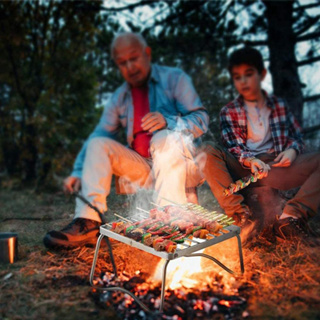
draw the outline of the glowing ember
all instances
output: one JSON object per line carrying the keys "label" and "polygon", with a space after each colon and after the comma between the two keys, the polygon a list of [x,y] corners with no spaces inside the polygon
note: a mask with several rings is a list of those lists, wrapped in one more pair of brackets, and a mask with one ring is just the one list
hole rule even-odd
{"label": "glowing ember", "polygon": [[201,300],[197,300],[193,308],[195,310],[203,310],[204,308],[203,301]]}
{"label": "glowing ember", "polygon": [[219,303],[221,305],[225,305],[223,306],[230,307],[231,306],[231,302],[226,300],[220,300]]}
{"label": "glowing ember", "polygon": [[[106,274],[96,282],[104,282],[108,287],[118,286],[129,289],[143,303],[151,309],[150,318],[140,307],[134,299],[126,293],[114,291],[99,293],[94,290],[92,292],[98,304],[103,304],[106,306],[113,306],[122,319],[126,320],[137,319],[152,319],[183,320],[200,319],[204,320],[213,319],[233,319],[235,315],[239,316],[243,311],[246,305],[246,300],[236,295],[227,295],[216,292],[206,284],[205,280],[201,283],[201,277],[199,272],[193,273],[189,271],[193,270],[201,271],[201,259],[197,257],[191,259],[190,257],[185,259],[179,259],[183,268],[172,267],[170,272],[174,273],[177,271],[185,277],[185,274],[179,269],[187,269],[187,275],[192,277],[186,280],[191,281],[198,284],[198,286],[190,288],[185,287],[185,278],[175,284],[180,287],[173,290],[168,288],[165,293],[165,299],[164,312],[161,316],[158,312],[160,305],[160,296],[161,288],[159,283],[150,278],[144,280],[145,282],[138,281],[138,277],[134,275],[127,281],[127,275],[120,273],[118,279],[114,278],[112,274]],[[144,272],[140,272],[141,276],[145,276]],[[162,264],[157,268],[161,270]],[[175,278],[175,281],[179,278]]]}

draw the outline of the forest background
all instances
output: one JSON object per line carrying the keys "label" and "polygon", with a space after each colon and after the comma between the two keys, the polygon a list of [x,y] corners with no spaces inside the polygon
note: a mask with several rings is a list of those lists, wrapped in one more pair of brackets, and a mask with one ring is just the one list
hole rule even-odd
{"label": "forest background", "polygon": [[266,84],[266,89],[286,99],[295,115],[303,126],[309,148],[319,150],[320,107],[319,65],[320,1],[255,1],[239,0],[217,1],[156,1],[150,0],[128,1],[13,1],[0,2],[0,155],[0,177],[2,186],[32,186],[37,190],[58,186],[62,178],[69,174],[75,157],[82,144],[98,121],[107,98],[123,81],[110,57],[109,48],[111,40],[118,31],[131,31],[142,32],[153,50],[153,61],[161,64],[180,67],[190,75],[199,94],[210,115],[210,131],[206,138],[219,139],[218,113],[221,107],[236,96],[226,69],[228,55],[232,50],[245,44],[262,50],[270,76]]}

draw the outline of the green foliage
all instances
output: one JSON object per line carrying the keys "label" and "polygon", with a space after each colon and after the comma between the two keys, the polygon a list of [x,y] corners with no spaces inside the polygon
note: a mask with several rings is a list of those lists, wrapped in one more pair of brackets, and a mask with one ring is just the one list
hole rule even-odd
{"label": "green foliage", "polygon": [[[0,2],[2,25],[0,31],[0,48],[3,53],[0,58],[0,89],[9,91],[8,96],[0,108],[2,129],[0,133],[1,153],[1,163],[10,174],[14,173],[28,180],[36,178],[42,183],[50,173],[65,174],[69,171],[75,155],[95,124],[101,112],[96,106],[97,94],[100,86],[99,77],[102,73],[102,67],[97,59],[105,49],[98,46],[100,34],[106,19],[99,14],[100,1],[77,2],[73,1],[52,1],[48,2],[28,1]],[[110,32],[104,31],[104,35],[110,37]]]}

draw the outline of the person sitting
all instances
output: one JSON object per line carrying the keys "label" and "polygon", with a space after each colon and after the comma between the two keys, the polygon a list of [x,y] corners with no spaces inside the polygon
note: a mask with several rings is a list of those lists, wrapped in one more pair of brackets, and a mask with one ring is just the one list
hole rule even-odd
{"label": "person sitting", "polygon": [[[106,104],[100,121],[83,146],[75,161],[73,171],[64,181],[64,191],[70,193],[78,192],[81,187],[81,195],[101,212],[107,212],[106,198],[110,192],[112,175],[119,177],[120,182],[131,181],[135,186],[149,188],[153,186],[158,195],[156,202],[160,205],[168,204],[169,199],[181,204],[187,202],[186,187],[195,187],[199,182],[200,176],[193,158],[192,149],[187,142],[187,138],[198,138],[207,131],[209,118],[206,110],[202,104],[189,76],[180,69],[151,63],[151,49],[140,34],[132,33],[122,33],[115,36],[111,45],[111,54],[125,81],[113,94]],[[47,233],[43,240],[47,248],[68,248],[96,242],[100,226],[102,222],[99,214],[91,207],[77,198],[74,220],[60,231],[53,230]],[[120,128],[125,129],[128,147],[116,141]]]}
{"label": "person sitting", "polygon": [[306,238],[311,236],[307,223],[308,219],[316,214],[320,203],[320,152],[303,153],[304,147],[300,127],[284,100],[268,93],[261,88],[261,84],[267,74],[261,54],[258,50],[248,47],[244,47],[233,52],[230,57],[228,69],[239,96],[221,109],[220,114],[220,122],[223,145],[207,141],[202,148],[201,166],[203,174],[219,204],[228,216],[233,216],[239,226],[244,226],[251,213],[241,193],[235,193],[226,197],[222,192],[233,182],[259,170],[261,178],[255,185],[268,186],[278,190],[287,190],[300,187],[296,195],[286,203],[281,215],[277,217],[273,225],[273,231],[278,238],[283,240],[298,237]]}

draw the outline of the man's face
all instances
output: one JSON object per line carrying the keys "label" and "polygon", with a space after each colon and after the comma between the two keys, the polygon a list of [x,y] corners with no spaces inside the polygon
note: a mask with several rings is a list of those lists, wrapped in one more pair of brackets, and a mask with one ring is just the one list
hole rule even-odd
{"label": "man's face", "polygon": [[237,91],[247,100],[256,100],[261,94],[261,84],[266,74],[265,68],[260,74],[255,67],[245,64],[241,64],[232,68],[232,76],[233,82]]}
{"label": "man's face", "polygon": [[119,39],[114,48],[113,54],[115,62],[119,69],[124,79],[133,87],[138,87],[143,85],[147,82],[149,75],[151,67],[151,49],[147,47],[143,49],[141,44],[137,40],[127,39]]}

